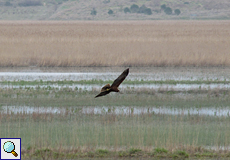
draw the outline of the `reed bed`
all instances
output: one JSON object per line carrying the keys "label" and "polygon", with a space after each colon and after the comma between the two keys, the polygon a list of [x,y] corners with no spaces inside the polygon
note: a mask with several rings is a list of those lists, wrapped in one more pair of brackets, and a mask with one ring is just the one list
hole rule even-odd
{"label": "reed bed", "polygon": [[50,67],[61,66],[149,66],[230,66],[230,21],[131,21],[127,22],[119,21],[107,22],[103,21],[95,22],[83,22],[79,21],[71,22],[41,22],[25,21],[21,22],[13,21],[0,21],[0,41],[1,45],[0,52],[0,66],[46,66]]}
{"label": "reed bed", "polygon": [[29,150],[33,153],[36,153],[36,150],[47,148],[61,151],[66,150],[78,150],[75,152],[80,152],[85,149],[92,152],[96,151],[98,149],[107,149],[111,151],[122,151],[134,148],[151,151],[155,148],[166,148],[167,150],[174,151],[179,148],[186,147],[210,146],[211,147],[216,146],[217,148],[221,147],[227,150],[230,142],[230,134],[229,117],[219,117],[192,115],[188,116],[182,115],[160,115],[153,114],[131,115],[118,115],[111,113],[106,113],[102,115],[92,114],[82,114],[69,112],[68,114],[41,114],[37,113],[29,114],[22,113],[16,114],[0,114],[0,131],[0,137],[21,137],[23,150]]}

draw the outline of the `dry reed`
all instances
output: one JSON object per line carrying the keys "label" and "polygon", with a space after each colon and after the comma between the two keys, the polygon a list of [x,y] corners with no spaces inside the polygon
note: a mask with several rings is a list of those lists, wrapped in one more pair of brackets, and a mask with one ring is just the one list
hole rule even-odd
{"label": "dry reed", "polygon": [[126,22],[122,21],[104,22],[106,21],[94,22],[83,22],[79,21],[69,22],[51,22],[45,21],[41,22],[25,21],[21,22],[17,21],[0,21],[0,42],[1,46],[0,51],[0,66],[92,66],[230,66],[230,21],[135,21]]}

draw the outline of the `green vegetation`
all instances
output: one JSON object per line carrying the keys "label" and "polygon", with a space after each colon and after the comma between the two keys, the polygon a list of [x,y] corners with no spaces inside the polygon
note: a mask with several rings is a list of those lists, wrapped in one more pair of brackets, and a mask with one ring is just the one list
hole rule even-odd
{"label": "green vegetation", "polygon": [[[166,6],[166,4],[162,4],[164,5],[161,5],[161,10],[163,10],[167,15],[171,15],[173,13],[171,8]],[[181,13],[180,9],[175,9],[174,12],[177,16],[178,15]]]}
{"label": "green vegetation", "polygon": [[[226,88],[220,88],[208,89],[199,87],[192,89],[178,90],[173,87],[160,87],[161,85],[192,84],[229,84],[230,82],[225,80],[224,81],[218,80],[184,80],[180,81],[174,80],[156,81],[130,80],[126,80],[122,83],[124,84],[138,85],[147,84],[146,87],[139,88],[134,86],[132,87],[128,86],[121,89],[124,94],[112,94],[95,100],[94,96],[100,91],[100,87],[107,83],[112,84],[113,81],[107,81],[92,79],[94,80],[68,81],[67,80],[61,81],[1,81],[0,85],[5,85],[0,90],[0,103],[10,105],[55,106],[109,106],[112,104],[115,106],[144,106],[162,106],[185,107],[212,107],[227,106],[230,102],[230,97],[229,99],[230,91]],[[155,89],[148,86],[148,85],[154,84],[159,85],[159,87]],[[93,84],[98,85],[97,89],[92,86],[92,89],[86,88]],[[84,85],[79,88],[74,85],[80,85]]]}
{"label": "green vegetation", "polygon": [[[230,139],[229,117],[216,117],[192,115],[188,116],[184,115],[170,115],[152,114],[128,115],[104,114],[100,115],[94,114],[83,114],[79,111],[75,112],[69,111],[70,112],[56,113],[58,114],[38,113],[28,114],[24,113],[16,114],[1,114],[1,130],[0,137],[22,137],[23,156],[33,156],[37,157],[44,156],[67,156],[71,154],[74,157],[140,157],[144,156],[151,157],[171,157],[176,158],[199,157],[210,157],[214,156],[223,157],[228,155],[229,151],[223,152],[223,154],[216,155],[216,151],[209,150],[208,152],[203,149],[198,150],[198,146],[228,146]],[[63,152],[70,147],[69,152]]]}
{"label": "green vegetation", "polygon": [[[156,113],[153,111],[149,110],[140,114],[134,114],[138,105],[140,110],[147,107],[155,107],[161,109],[162,106],[174,110],[179,108],[183,111],[184,108],[198,110],[204,107],[213,107],[218,108],[230,106],[230,93],[228,89],[205,89],[199,88],[190,90],[178,91],[171,88],[167,89],[129,88],[122,88],[123,94],[116,93],[96,99],[94,97],[99,91],[99,89],[85,89],[74,87],[74,84],[82,84],[86,85],[95,84],[103,85],[112,81],[93,80],[81,81],[41,81],[2,81],[0,85],[8,85],[5,87],[0,88],[0,111],[7,106],[15,106],[15,109],[21,106],[44,107],[60,107],[59,111],[55,113],[45,113],[39,112],[28,113],[26,112],[14,113],[10,111],[0,112],[0,137],[20,137],[22,140],[22,159],[29,159],[68,159],[91,158],[142,158],[175,159],[198,158],[228,158],[230,154],[229,150],[224,150],[230,143],[230,116],[209,116],[197,114],[196,115],[184,113],[175,115]],[[220,84],[229,84],[228,80],[222,81],[218,80],[209,80],[181,81],[169,80],[163,81],[125,80],[123,84],[209,84],[213,83]],[[92,106],[103,107],[100,114],[92,107],[92,111],[83,112],[88,106]],[[120,115],[115,112],[116,108],[120,108]],[[123,107],[129,107],[129,112],[124,111]],[[216,147],[216,150],[209,149],[208,147]],[[224,147],[223,151],[218,148]],[[58,86],[51,86],[58,83]]]}
{"label": "green vegetation", "polygon": [[138,13],[139,9],[139,6],[135,4],[133,4],[132,6],[131,4],[130,11],[133,13]]}
{"label": "green vegetation", "polygon": [[99,89],[93,89],[91,90],[74,87],[76,88],[62,87],[58,88],[49,86],[43,87],[38,86],[34,88],[30,87],[20,88],[4,88],[0,89],[0,101],[2,104],[13,105],[44,106],[105,106],[111,106],[111,104],[114,106],[144,106],[162,106],[183,107],[187,108],[192,107],[216,107],[227,106],[230,102],[229,94],[230,95],[229,90],[222,89],[213,89],[215,90],[207,89],[199,89],[180,91],[176,91],[172,88],[173,89],[146,89],[124,88],[120,91],[125,94],[113,93],[107,96],[96,99],[94,97],[99,91]]}
{"label": "green vegetation", "polygon": [[142,5],[139,9],[138,13],[143,13],[149,15],[153,14],[152,13],[151,9],[146,7],[145,5]]}
{"label": "green vegetation", "polygon": [[12,6],[12,3],[10,1],[6,1],[5,4],[5,6]]}
{"label": "green vegetation", "polygon": [[177,16],[178,15],[182,12],[178,9],[175,9],[174,12]]}
{"label": "green vegetation", "polygon": [[[88,159],[95,158],[99,159],[106,158],[104,159],[110,158],[114,159],[123,158],[121,157],[125,158],[140,159],[138,158],[143,157],[146,159],[150,158],[163,159],[185,159],[189,157],[190,158],[195,159],[199,158],[206,159],[206,158],[211,159],[228,159],[229,157],[229,152],[225,152],[223,153],[211,150],[210,151],[203,149],[199,151],[194,154],[191,150],[188,150],[188,153],[184,151],[176,150],[173,152],[168,152],[167,154],[161,155],[160,154],[156,155],[155,155],[153,151],[143,151],[138,153],[140,154],[130,154],[130,150],[118,151],[111,151],[107,154],[101,154],[96,151],[91,150],[93,151],[85,150],[87,151],[76,149],[70,149],[72,150],[67,149],[63,149],[63,148],[58,150],[56,149],[42,148],[44,149],[38,149],[35,151],[27,150],[23,150],[22,153],[23,159],[39,158],[48,159],[82,159],[84,160],[90,158]],[[181,151],[185,153],[185,155],[181,155]],[[210,154],[206,154],[207,151]],[[197,149],[195,148],[190,148],[193,149]]]}
{"label": "green vegetation", "polygon": [[109,9],[108,14],[111,15],[113,14],[113,10]]}
{"label": "green vegetation", "polygon": [[35,1],[37,0],[25,0],[23,1],[18,3],[19,6],[27,7],[30,6],[41,6],[42,4],[43,3],[39,0]]}
{"label": "green vegetation", "polygon": [[156,154],[168,153],[168,150],[167,150],[163,148],[155,148],[154,151],[155,155]]}
{"label": "green vegetation", "polygon": [[162,4],[164,5],[161,5],[161,9],[164,10],[166,9],[166,4]]}
{"label": "green vegetation", "polygon": [[130,6],[130,10],[127,6],[124,10],[125,13],[129,12],[134,13],[139,13],[143,14],[150,15],[152,14],[152,10],[149,8],[148,8],[144,5],[143,4],[140,8],[138,5],[134,4]]}
{"label": "green vegetation", "polygon": [[96,16],[97,12],[95,8],[94,7],[90,14],[94,16],[95,14]]}
{"label": "green vegetation", "polygon": [[124,8],[124,13],[130,13],[131,12],[129,8],[127,7]]}
{"label": "green vegetation", "polygon": [[164,10],[165,13],[169,15],[173,14],[172,13],[172,9],[170,7],[166,7]]}

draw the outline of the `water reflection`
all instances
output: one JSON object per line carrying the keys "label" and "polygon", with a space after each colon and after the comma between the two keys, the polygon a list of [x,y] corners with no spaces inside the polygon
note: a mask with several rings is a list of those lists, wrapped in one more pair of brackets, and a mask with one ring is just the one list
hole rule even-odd
{"label": "water reflection", "polygon": [[[48,81],[60,81],[67,80],[71,81],[90,80],[94,79],[99,80],[114,80],[119,74],[120,76],[121,71],[117,72],[71,72],[63,73],[55,72],[57,73],[51,72],[50,73],[44,72],[0,72],[0,81],[37,81],[35,80],[41,81],[39,80]],[[217,80],[217,79],[222,81],[227,80],[227,82],[230,78],[229,74],[220,72],[215,72],[208,73],[210,72],[197,73],[186,71],[187,72],[181,71],[176,71],[164,72],[166,71],[158,72],[160,71],[155,72],[151,71],[152,72],[130,72],[129,76],[128,77],[129,80],[179,80]]]}

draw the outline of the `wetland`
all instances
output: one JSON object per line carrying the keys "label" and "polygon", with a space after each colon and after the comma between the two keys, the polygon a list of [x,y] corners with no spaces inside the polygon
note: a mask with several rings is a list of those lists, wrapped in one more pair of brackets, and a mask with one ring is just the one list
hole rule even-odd
{"label": "wetland", "polygon": [[106,96],[95,99],[94,97],[103,85],[110,83],[110,85],[125,67],[89,67],[49,68],[24,67],[20,68],[1,68],[0,77],[0,137],[22,137],[22,157],[26,159],[33,158],[58,159],[68,158],[72,159],[81,158],[129,158],[134,157],[167,159],[200,158],[228,158],[230,154],[229,149],[230,145],[230,87],[229,83],[230,75],[230,69],[226,67],[216,67],[210,68],[200,67],[130,67],[130,73],[126,80],[119,87],[122,93],[112,93]]}

